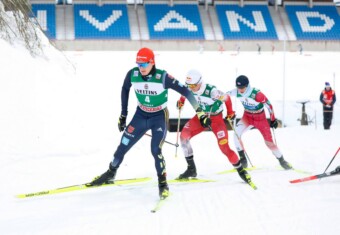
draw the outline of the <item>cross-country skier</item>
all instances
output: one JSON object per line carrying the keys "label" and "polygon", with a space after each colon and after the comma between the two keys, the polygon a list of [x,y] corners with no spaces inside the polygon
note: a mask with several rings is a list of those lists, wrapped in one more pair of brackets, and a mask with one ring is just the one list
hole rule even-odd
{"label": "cross-country skier", "polygon": [[[232,108],[232,103],[229,96],[224,97],[223,92],[219,90],[213,85],[204,83],[200,72],[195,69],[188,71],[185,83],[192,93],[198,102],[200,106],[206,113],[210,115],[211,123],[210,128],[216,137],[218,145],[223,154],[227,157],[230,162],[236,169],[243,180],[248,183],[251,182],[251,177],[243,167],[236,153],[229,147],[228,132],[223,117],[223,103],[227,108],[227,118],[231,119],[235,118],[235,113]],[[181,132],[180,137],[181,144],[188,166],[185,172],[179,175],[178,179],[186,179],[197,176],[196,168],[193,156],[193,150],[190,143],[190,139],[208,128],[202,127],[198,118],[195,116],[186,123]],[[177,103],[177,108],[181,109],[183,106],[185,101],[185,97],[181,96]],[[218,99],[225,98],[225,103]]]}
{"label": "cross-country skier", "polygon": [[[125,155],[136,142],[150,129],[152,133],[151,146],[151,152],[154,158],[158,178],[159,194],[161,199],[166,198],[169,193],[169,189],[166,178],[166,172],[165,161],[162,152],[162,146],[166,137],[167,132],[169,115],[167,107],[168,93],[168,89],[172,89],[184,96],[188,99],[192,106],[196,111],[197,117],[201,125],[206,127],[210,125],[210,118],[202,110],[192,94],[187,88],[171,76],[164,70],[156,68],[154,54],[152,50],[148,48],[141,48],[137,54],[136,60],[137,66],[127,72],[121,91],[121,106],[122,108],[118,123],[119,132],[124,131],[119,145],[109,165],[109,169],[90,183],[93,185],[100,185],[106,182],[114,180],[117,170],[122,162]],[[129,93],[132,85],[138,101],[138,107],[130,123],[126,127],[126,121],[128,113],[128,107]]]}
{"label": "cross-country skier", "polygon": [[[240,121],[236,124],[235,130],[234,137],[235,144],[237,149],[243,166],[247,168],[248,164],[243,147],[243,144],[241,138],[242,134],[254,127],[259,130],[264,139],[266,146],[271,150],[274,155],[279,161],[280,165],[287,170],[292,169],[292,165],[285,160],[281,152],[278,147],[274,142],[272,136],[270,128],[271,127],[276,129],[278,126],[278,122],[275,116],[272,105],[265,95],[258,89],[250,86],[248,78],[242,74],[236,78],[236,88],[226,93],[231,96],[235,96],[242,104],[244,108],[244,112],[242,117]],[[265,112],[264,107],[268,110],[270,117],[270,126],[267,121]]]}

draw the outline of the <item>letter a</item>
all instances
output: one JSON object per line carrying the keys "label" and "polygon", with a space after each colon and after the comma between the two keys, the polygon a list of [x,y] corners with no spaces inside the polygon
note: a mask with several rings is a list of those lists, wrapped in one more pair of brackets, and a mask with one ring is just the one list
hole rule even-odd
{"label": "letter a", "polygon": [[[191,22],[175,11],[174,10],[170,10],[160,21],[159,20],[155,26],[154,24],[154,30],[157,31],[163,31],[166,29],[186,29],[189,31],[194,31],[192,32],[198,31],[198,29],[196,25],[195,25]],[[178,22],[169,22],[174,19]]]}

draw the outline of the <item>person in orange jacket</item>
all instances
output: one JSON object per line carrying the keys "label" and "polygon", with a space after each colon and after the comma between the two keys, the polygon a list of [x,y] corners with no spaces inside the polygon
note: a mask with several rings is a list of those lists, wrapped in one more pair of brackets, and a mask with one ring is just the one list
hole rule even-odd
{"label": "person in orange jacket", "polygon": [[324,90],[321,92],[320,97],[320,101],[323,105],[323,121],[324,129],[326,130],[330,129],[331,123],[332,123],[333,113],[333,107],[336,101],[336,95],[334,90],[332,90],[332,89],[329,82],[327,82],[326,81]]}
{"label": "person in orange jacket", "polygon": [[[191,70],[187,72],[186,85],[192,93],[202,109],[206,113],[210,116],[211,124],[209,127],[214,134],[217,140],[219,148],[229,161],[235,168],[242,179],[247,183],[251,183],[251,177],[243,167],[236,153],[229,147],[228,131],[223,118],[223,104],[225,104],[227,108],[227,117],[232,121],[235,117],[235,113],[232,108],[232,103],[230,97],[225,97],[223,92],[219,90],[213,85],[207,84],[202,80],[202,76],[200,72],[196,70]],[[201,126],[198,118],[195,116],[186,123],[181,132],[180,137],[181,146],[183,150],[188,166],[185,172],[179,175],[178,179],[187,179],[197,177],[197,172],[193,156],[194,156],[192,147],[190,143],[190,139],[208,128]],[[182,96],[177,102],[177,108],[181,109],[183,106],[186,98]],[[220,97],[225,100],[221,102]]]}

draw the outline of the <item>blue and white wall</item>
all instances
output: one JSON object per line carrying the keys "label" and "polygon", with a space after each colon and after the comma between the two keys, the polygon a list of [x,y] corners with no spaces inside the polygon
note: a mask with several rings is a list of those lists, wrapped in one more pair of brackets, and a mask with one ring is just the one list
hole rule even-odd
{"label": "blue and white wall", "polygon": [[130,39],[130,30],[128,17],[127,13],[127,9],[125,4],[107,4],[102,6],[98,6],[95,4],[75,4],[74,7],[75,36],[75,39],[89,39],[93,38],[98,39]]}
{"label": "blue and white wall", "polygon": [[197,5],[179,5],[169,6],[166,4],[146,4],[145,8],[150,36],[150,39],[192,39],[205,40],[204,33]]}
{"label": "blue and white wall", "polygon": [[[144,7],[149,35],[150,40],[205,40],[205,34],[201,16],[197,4],[178,4],[171,6],[164,4],[145,4]],[[94,4],[74,4],[74,31],[75,39],[119,39],[130,40],[131,36],[128,11],[126,4],[105,4],[101,6]],[[223,40],[278,40],[276,29],[267,5],[246,5],[243,7],[236,5],[215,5],[216,12],[218,20],[223,36]],[[335,6],[314,6],[312,9],[307,6],[287,5],[285,9],[292,27],[296,36],[297,40],[340,40],[340,16]],[[33,11],[42,27],[50,38],[55,39],[56,35],[56,12],[54,4],[32,4]]]}
{"label": "blue and white wall", "polygon": [[340,40],[340,18],[338,12],[334,6],[314,6],[312,9],[307,6],[286,6],[286,11],[297,38],[299,40]]}
{"label": "blue and white wall", "polygon": [[277,40],[277,36],[276,31],[267,6],[265,5],[248,5],[241,7],[237,5],[216,5],[216,10],[223,33],[224,39],[264,39]]}
{"label": "blue and white wall", "polygon": [[40,25],[41,25],[42,29],[46,34],[49,38],[54,39],[56,38],[56,19],[55,4],[32,4],[32,11]]}

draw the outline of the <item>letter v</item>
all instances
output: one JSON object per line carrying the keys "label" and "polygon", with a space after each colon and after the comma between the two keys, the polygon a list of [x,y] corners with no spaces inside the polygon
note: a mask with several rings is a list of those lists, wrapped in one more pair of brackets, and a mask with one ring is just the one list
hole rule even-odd
{"label": "letter v", "polygon": [[122,16],[122,11],[117,11],[113,10],[111,15],[103,22],[100,22],[90,14],[88,10],[82,10],[79,12],[80,16],[81,16],[86,20],[100,31],[104,31],[112,25],[116,20]]}

